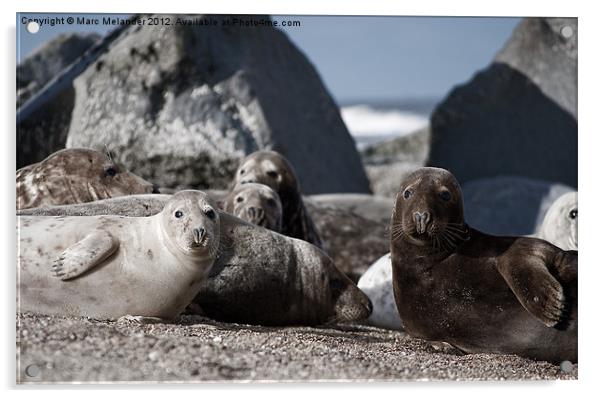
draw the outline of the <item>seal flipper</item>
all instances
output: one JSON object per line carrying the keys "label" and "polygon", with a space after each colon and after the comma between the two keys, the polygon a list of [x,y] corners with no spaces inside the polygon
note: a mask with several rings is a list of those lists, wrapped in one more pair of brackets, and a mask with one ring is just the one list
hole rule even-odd
{"label": "seal flipper", "polygon": [[500,261],[496,267],[518,300],[525,309],[548,327],[552,327],[561,322],[563,317],[566,301],[563,287],[557,279],[549,272],[544,259],[535,256],[531,257],[526,257],[522,263],[516,264],[517,263],[510,264],[504,261]]}
{"label": "seal flipper", "polygon": [[89,234],[83,239],[65,250],[61,254],[54,262],[52,269],[54,276],[58,277],[64,281],[77,277],[96,266],[112,254],[119,247],[119,242],[106,231],[94,231]]}

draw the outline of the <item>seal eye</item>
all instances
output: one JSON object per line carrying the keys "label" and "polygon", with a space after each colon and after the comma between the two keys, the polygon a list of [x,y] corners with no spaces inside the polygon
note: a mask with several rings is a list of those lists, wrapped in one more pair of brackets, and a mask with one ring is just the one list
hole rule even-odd
{"label": "seal eye", "polygon": [[274,179],[278,177],[278,173],[275,171],[267,171],[266,173],[269,177]]}
{"label": "seal eye", "polygon": [[209,209],[205,211],[206,216],[211,220],[214,220],[216,218],[216,214],[214,210],[213,209]]}
{"label": "seal eye", "polygon": [[112,166],[105,170],[105,175],[112,177],[116,175],[117,174],[117,170]]}
{"label": "seal eye", "polygon": [[243,201],[243,198],[240,196],[236,198],[236,202],[240,203],[241,202]]}
{"label": "seal eye", "polygon": [[449,191],[446,190],[439,193],[439,195],[442,200],[447,202],[448,201],[451,199],[451,195]]}
{"label": "seal eye", "polygon": [[574,209],[570,211],[569,216],[572,219],[576,219],[578,215],[578,211],[575,209]]}
{"label": "seal eye", "polygon": [[271,207],[275,207],[276,205],[276,203],[274,199],[270,198],[268,199],[267,200],[267,204]]}
{"label": "seal eye", "polygon": [[407,199],[412,195],[412,192],[408,189],[406,189],[403,194],[403,196],[406,200]]}
{"label": "seal eye", "polygon": [[243,169],[241,169],[239,173],[240,175],[241,173],[241,175],[245,173],[245,170]]}
{"label": "seal eye", "polygon": [[183,214],[182,212],[178,210],[178,212],[177,210],[174,214],[174,215],[176,218],[180,218],[184,215]]}

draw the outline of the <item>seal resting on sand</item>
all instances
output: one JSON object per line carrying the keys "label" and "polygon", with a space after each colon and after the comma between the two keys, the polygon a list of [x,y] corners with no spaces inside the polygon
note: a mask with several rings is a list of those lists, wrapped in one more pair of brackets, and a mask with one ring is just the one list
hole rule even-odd
{"label": "seal resting on sand", "polygon": [[62,217],[39,217],[22,216],[18,218],[19,247],[18,260],[18,311],[112,319],[128,315],[169,319],[178,315],[195,296],[214,262],[220,239],[220,216],[213,201],[200,191],[181,191],[170,199],[160,214],[150,217],[98,216]]}
{"label": "seal resting on sand", "polygon": [[523,237],[501,237],[488,235],[468,226],[464,220],[462,191],[454,176],[446,170],[435,168],[420,168],[402,181],[391,219],[391,253],[394,292],[398,311],[405,329],[410,335],[432,341],[447,342],[465,352],[472,353],[486,352],[512,354],[557,363],[567,360],[577,363],[577,252],[564,251],[543,240]]}

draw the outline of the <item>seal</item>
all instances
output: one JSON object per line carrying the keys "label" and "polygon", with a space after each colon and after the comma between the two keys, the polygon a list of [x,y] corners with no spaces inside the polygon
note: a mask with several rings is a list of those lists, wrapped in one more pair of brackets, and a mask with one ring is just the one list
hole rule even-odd
{"label": "seal", "polygon": [[19,169],[16,173],[16,182],[17,190],[16,203],[17,209],[88,202],[103,199],[119,196],[157,192],[153,185],[125,169],[120,165],[114,162],[111,157],[95,150],[80,148],[74,148],[57,151],[42,161]]}
{"label": "seal", "polygon": [[371,325],[392,330],[404,330],[396,306],[392,283],[392,274],[391,255],[388,253],[372,264],[364,274],[359,279],[358,286],[369,298],[373,305],[373,309],[371,314],[365,322]]}
{"label": "seal", "polygon": [[254,183],[250,183],[236,186],[228,195],[225,200],[222,207],[224,211],[252,224],[261,226],[276,232],[280,232],[282,228],[282,205],[278,194],[266,185]]}
{"label": "seal", "polygon": [[[220,241],[217,258],[206,280],[198,289],[199,293],[189,307],[187,312],[208,316],[222,321],[263,325],[315,325],[333,322],[351,322],[363,320],[370,315],[372,308],[369,298],[346,276],[335,266],[331,258],[320,249],[305,241],[285,236],[261,227],[253,225],[227,213],[220,211]],[[170,195],[154,194],[113,198],[89,203],[24,210],[19,212],[39,215],[70,216],[97,216],[114,214],[124,216],[149,216],[161,210],[169,200]]]}
{"label": "seal", "polygon": [[536,236],[553,244],[564,250],[578,250],[578,195],[576,191],[566,193],[558,198],[547,211],[542,223],[537,231]]}
{"label": "seal", "polygon": [[425,340],[446,342],[465,352],[472,353],[487,352],[516,355],[557,363],[567,360],[577,363],[577,252],[562,250],[543,240],[524,237],[503,237],[488,235],[465,224],[462,193],[459,184],[450,172],[436,168],[420,168],[404,179],[397,195],[391,221],[391,253],[394,293],[398,311],[405,329],[411,335]]}
{"label": "seal", "polygon": [[323,247],[322,241],[313,222],[306,209],[302,198],[298,181],[293,168],[286,158],[277,152],[264,150],[255,152],[243,159],[234,176],[234,186],[250,183],[260,183],[268,186],[278,193],[282,204],[283,217],[281,234],[307,241],[319,247]]}
{"label": "seal", "polygon": [[220,321],[272,326],[303,325],[360,321],[369,316],[372,309],[371,301],[349,278],[336,268],[332,259],[316,246],[302,240],[288,237],[245,222],[228,214],[222,214],[220,253],[206,281],[202,286],[190,309],[195,313],[205,315]]}
{"label": "seal", "polygon": [[181,191],[171,198],[161,213],[150,217],[97,216],[65,217],[42,217],[22,216],[18,218],[19,249],[18,258],[18,311],[112,319],[128,315],[171,319],[180,313],[194,298],[214,262],[219,246],[220,216],[213,201],[201,191]]}

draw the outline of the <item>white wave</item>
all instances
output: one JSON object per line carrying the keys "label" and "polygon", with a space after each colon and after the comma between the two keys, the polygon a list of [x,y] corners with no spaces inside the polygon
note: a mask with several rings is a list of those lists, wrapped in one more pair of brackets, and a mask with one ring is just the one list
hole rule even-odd
{"label": "white wave", "polygon": [[401,136],[411,133],[428,125],[428,117],[413,112],[398,110],[379,110],[366,105],[355,105],[341,108],[341,116],[352,136],[357,137],[367,138],[371,136]]}

